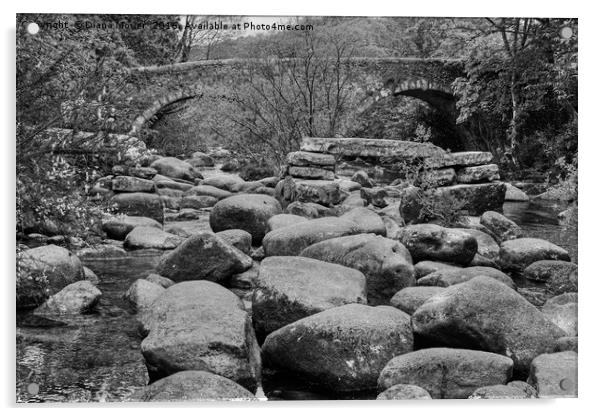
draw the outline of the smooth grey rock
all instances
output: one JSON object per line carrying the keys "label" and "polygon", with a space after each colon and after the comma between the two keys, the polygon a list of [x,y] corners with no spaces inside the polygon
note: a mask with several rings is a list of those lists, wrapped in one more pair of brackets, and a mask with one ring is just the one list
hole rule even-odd
{"label": "smooth grey rock", "polygon": [[428,391],[433,398],[449,398],[453,399],[466,398],[477,388],[490,385],[506,383],[512,377],[513,363],[511,359],[502,355],[481,351],[462,349],[438,348],[430,348],[407,353],[394,358],[386,364],[378,379],[378,386],[381,391],[398,384],[409,384],[418,386]]}
{"label": "smooth grey rock", "polygon": [[100,290],[89,281],[82,280],[66,286],[60,291],[49,298],[40,306],[34,312],[34,314],[41,315],[55,315],[76,314],[87,313],[94,309],[98,303],[102,294]]}
{"label": "smooth grey rock", "polygon": [[576,292],[578,289],[578,268],[577,264],[560,260],[541,260],[532,263],[524,270],[523,275],[526,279],[537,282],[543,283],[547,292],[553,295],[559,295],[568,292]]}
{"label": "smooth grey rock", "polygon": [[262,261],[257,278],[252,304],[254,326],[259,338],[262,339],[270,333],[298,320],[322,311],[349,303],[366,303],[366,279],[362,273],[350,268],[313,259],[302,257],[269,257]]}
{"label": "smooth grey rock", "polygon": [[117,212],[132,216],[139,216],[151,218],[162,224],[164,220],[163,204],[160,195],[140,192],[136,192],[134,193],[125,193],[117,194],[111,198],[111,202],[115,205]]}
{"label": "smooth grey rock", "polygon": [[142,279],[137,279],[128,289],[124,296],[125,298],[136,311],[141,311],[150,307],[155,299],[165,291],[165,288],[148,280]]}
{"label": "smooth grey rock", "polygon": [[212,233],[203,232],[191,236],[170,253],[166,253],[160,260],[156,268],[157,273],[176,282],[191,280],[209,280],[217,282],[225,282],[234,274],[243,272],[252,266],[252,259],[233,246],[227,243]]}
{"label": "smooth grey rock", "polygon": [[264,363],[266,367],[292,376],[314,388],[338,393],[374,390],[380,371],[391,358],[411,351],[413,342],[409,316],[401,311],[387,306],[372,307],[358,304],[350,304],[327,310],[295,322],[272,333],[266,338],[262,348]]}
{"label": "smooth grey rock", "polygon": [[273,216],[282,213],[282,209],[279,202],[274,198],[266,195],[252,194],[240,194],[223,199],[213,206],[210,216],[210,224],[213,231],[217,232],[232,229],[240,229],[248,232],[252,235],[253,244],[259,245],[268,231],[268,220]]}
{"label": "smooth grey rock", "polygon": [[155,169],[160,174],[172,178],[182,179],[191,181],[194,180],[193,167],[188,163],[178,159],[174,157],[165,157],[158,159],[151,163],[150,167]]}
{"label": "smooth grey rock", "polygon": [[515,291],[491,277],[477,276],[467,282],[452,286],[426,301],[412,316],[412,323],[417,343],[421,345],[460,348],[472,348],[509,356],[514,362],[515,376],[525,375],[528,371],[531,360],[551,347],[556,339],[565,336],[564,332],[536,308]]}
{"label": "smooth grey rock", "polygon": [[566,250],[546,240],[534,238],[520,238],[504,241],[500,246],[500,253],[499,258],[502,269],[514,270],[521,271],[537,261],[544,260],[557,260],[570,261],[570,256]]}
{"label": "smooth grey rock", "polygon": [[262,242],[266,256],[283,256],[298,255],[307,247],[318,242],[333,238],[354,234],[358,234],[360,230],[354,222],[334,217],[327,217],[307,221],[274,230],[266,234]]}
{"label": "smooth grey rock", "polygon": [[436,271],[417,280],[417,285],[422,286],[432,286],[447,287],[465,282],[477,276],[486,276],[491,277],[497,280],[511,288],[516,290],[516,286],[512,278],[499,270],[490,267],[476,266],[454,270],[446,270]]}
{"label": "smooth grey rock", "polygon": [[176,248],[183,240],[181,237],[165,232],[162,230],[154,227],[138,226],[133,229],[126,237],[124,243],[124,247],[131,249],[153,249],[168,250]]}
{"label": "smooth grey rock", "polygon": [[338,264],[358,270],[366,276],[368,303],[372,305],[387,304],[392,295],[404,288],[415,284],[414,271],[412,264],[412,259],[408,251],[401,243],[373,234],[359,234],[329,239],[312,245],[301,251],[300,256],[307,257]]}
{"label": "smooth grey rock", "polygon": [[487,211],[480,216],[480,223],[487,228],[497,237],[499,241],[504,241],[519,238],[523,236],[523,231],[516,223],[497,212],[493,211]]}
{"label": "smooth grey rock", "polygon": [[476,239],[468,233],[455,229],[446,228],[433,224],[419,224],[403,227],[400,233],[400,241],[410,252],[415,262],[426,260],[431,260],[447,262],[452,262],[464,265],[469,264],[478,250],[478,245]]}
{"label": "smooth grey rock", "polygon": [[250,319],[241,302],[235,294],[215,283],[207,281],[192,281],[173,285],[156,298],[151,308],[146,311],[142,320],[144,328],[148,334],[141,344],[141,350],[145,359],[151,382],[184,370],[203,370],[228,378],[253,392],[256,388],[259,376],[260,354]]}

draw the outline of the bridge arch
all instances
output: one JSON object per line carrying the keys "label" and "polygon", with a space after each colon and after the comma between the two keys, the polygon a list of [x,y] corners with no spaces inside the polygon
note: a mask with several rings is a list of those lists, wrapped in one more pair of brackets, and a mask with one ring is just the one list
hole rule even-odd
{"label": "bridge arch", "polygon": [[135,135],[140,132],[143,126],[164,109],[168,106],[195,98],[202,95],[201,89],[197,88],[186,88],[180,90],[174,91],[162,96],[157,99],[139,115],[134,120],[132,123],[131,128],[128,134],[131,135]]}

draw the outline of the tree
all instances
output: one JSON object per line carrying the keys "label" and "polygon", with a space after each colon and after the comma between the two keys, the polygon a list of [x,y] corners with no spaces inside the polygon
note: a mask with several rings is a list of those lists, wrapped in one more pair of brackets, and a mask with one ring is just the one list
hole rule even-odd
{"label": "tree", "polygon": [[[458,121],[480,124],[477,120],[483,117],[497,132],[492,133],[496,140],[489,139],[487,144],[498,149],[498,153],[505,155],[515,168],[536,163],[533,157],[537,145],[545,149],[550,142],[576,120],[576,37],[564,41],[559,35],[559,29],[565,25],[576,28],[576,22],[569,19],[541,19],[501,18],[499,19],[486,19],[489,28],[481,28],[482,36],[467,59],[465,67],[467,76],[456,80],[455,86],[460,114]],[[576,135],[570,141],[576,142]]]}

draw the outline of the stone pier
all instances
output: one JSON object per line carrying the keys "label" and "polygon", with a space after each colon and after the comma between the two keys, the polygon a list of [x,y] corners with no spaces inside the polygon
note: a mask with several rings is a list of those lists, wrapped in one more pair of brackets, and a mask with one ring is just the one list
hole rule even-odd
{"label": "stone pier", "polygon": [[[344,176],[350,176],[355,170],[364,169],[370,172],[389,170],[389,182],[402,176],[398,167],[411,165],[424,167],[424,179],[435,185],[442,195],[450,195],[466,201],[465,209],[471,215],[478,215],[488,210],[501,210],[504,201],[505,186],[500,180],[498,165],[491,163],[494,157],[488,152],[472,151],[451,153],[430,143],[358,138],[304,138],[298,151],[290,153],[287,158],[287,177],[278,184],[276,194],[285,205],[294,201],[318,203],[325,206],[334,206],[344,198],[335,179]],[[375,179],[384,182],[383,177]],[[350,166],[355,168],[350,171]]]}

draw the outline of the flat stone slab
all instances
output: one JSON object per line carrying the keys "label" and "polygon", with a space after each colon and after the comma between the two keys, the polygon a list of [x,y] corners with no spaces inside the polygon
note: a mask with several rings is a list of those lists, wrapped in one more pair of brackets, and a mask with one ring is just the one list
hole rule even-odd
{"label": "flat stone slab", "polygon": [[289,166],[288,170],[288,174],[294,177],[301,178],[331,180],[335,180],[335,175],[333,171],[324,169],[319,167],[309,167]]}
{"label": "flat stone slab", "polygon": [[432,144],[407,141],[358,138],[323,138],[307,137],[302,140],[301,147],[302,151],[323,153],[342,156],[351,158],[360,157],[399,157],[400,160],[410,158],[428,158],[437,156],[443,158],[446,153],[443,149]]}
{"label": "flat stone slab", "polygon": [[456,167],[469,166],[476,166],[488,164],[493,160],[493,156],[490,152],[472,151],[447,153],[440,157],[434,157],[429,159],[427,163],[428,167],[436,168],[456,166]]}
{"label": "flat stone slab", "polygon": [[286,160],[288,165],[295,166],[304,167],[309,166],[320,167],[331,170],[334,170],[335,165],[336,161],[334,156],[330,154],[315,153],[302,151],[296,151],[288,154]]}

